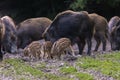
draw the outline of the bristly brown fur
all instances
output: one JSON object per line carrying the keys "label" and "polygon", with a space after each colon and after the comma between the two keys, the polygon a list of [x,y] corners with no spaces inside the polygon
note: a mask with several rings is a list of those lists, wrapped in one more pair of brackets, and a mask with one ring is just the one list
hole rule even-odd
{"label": "bristly brown fur", "polygon": [[101,42],[102,42],[103,46],[103,51],[107,50],[106,49],[106,40],[107,40],[109,35],[108,34],[108,23],[106,19],[102,16],[99,15],[95,13],[91,13],[93,14],[89,14],[89,16],[94,25],[93,25],[95,29],[94,37],[97,43],[95,48],[94,51],[97,51],[99,47]]}
{"label": "bristly brown fur", "polygon": [[34,41],[26,47],[24,49],[24,56],[26,56],[30,58],[31,59],[37,59],[37,60],[46,58],[50,58],[50,53],[52,45],[52,42],[48,41],[42,42],[38,41]]}
{"label": "bristly brown fur", "polygon": [[0,18],[0,41],[4,40],[3,39],[4,34],[5,36],[5,26]]}
{"label": "bristly brown fur", "polygon": [[72,48],[70,39],[66,38],[61,38],[55,42],[54,43],[51,50],[51,54],[53,57],[56,56],[60,59],[61,55],[64,54],[66,53],[64,52],[71,52],[73,56],[74,54],[73,49]]}
{"label": "bristly brown fur", "polygon": [[43,42],[43,43],[41,47],[41,53],[43,58],[49,58],[50,60],[51,56],[50,53],[51,55],[52,42],[50,41],[47,41]]}
{"label": "bristly brown fur", "polygon": [[24,56],[26,56],[30,58],[31,59],[36,59],[37,57],[37,60],[40,59],[41,51],[40,52],[41,45],[39,41],[35,41],[31,43],[31,44],[24,48]]}

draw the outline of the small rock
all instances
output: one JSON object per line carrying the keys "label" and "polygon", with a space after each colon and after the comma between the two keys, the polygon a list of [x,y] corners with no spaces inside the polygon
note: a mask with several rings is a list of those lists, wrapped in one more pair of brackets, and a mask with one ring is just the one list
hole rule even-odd
{"label": "small rock", "polygon": [[64,65],[64,63],[60,63],[59,67],[65,66]]}

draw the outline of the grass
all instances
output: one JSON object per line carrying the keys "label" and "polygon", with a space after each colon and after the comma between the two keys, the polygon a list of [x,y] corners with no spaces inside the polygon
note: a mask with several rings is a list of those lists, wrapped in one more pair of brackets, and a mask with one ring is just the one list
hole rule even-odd
{"label": "grass", "polygon": [[80,73],[75,73],[76,77],[80,80],[94,80],[93,76],[90,75],[86,73],[84,73],[78,72]]}
{"label": "grass", "polygon": [[72,80],[74,79],[70,79],[67,77],[60,76],[53,74],[47,74],[44,76],[48,79],[46,80]]}
{"label": "grass", "polygon": [[[76,77],[77,79],[82,80],[94,80],[93,76],[90,75],[86,73],[78,72],[77,69],[71,66],[65,66],[61,68],[60,71],[62,74],[66,76],[71,75]],[[74,78],[74,80],[75,80],[75,79]]]}
{"label": "grass", "polygon": [[77,63],[77,65],[85,69],[90,68],[96,68],[101,65],[101,61],[90,57],[83,57],[85,58],[80,58]]}
{"label": "grass", "polygon": [[31,80],[24,77],[21,77],[20,80]]}
{"label": "grass", "polygon": [[44,75],[43,74],[41,71],[34,68],[26,64],[21,60],[17,59],[8,59],[3,62],[4,63],[6,64],[9,65],[7,64],[11,65],[11,68],[6,71],[10,71],[7,73],[10,74],[12,72],[14,72],[14,74],[19,75],[25,74],[26,75],[32,75],[36,77],[40,77]]}
{"label": "grass", "polygon": [[46,63],[42,62],[44,63],[39,63],[34,65],[35,68],[38,69],[42,69],[46,68]]}
{"label": "grass", "polygon": [[[4,74],[7,77],[14,77],[11,79],[16,80],[40,80],[38,79],[45,80],[77,80],[75,79],[82,80],[94,80],[94,76],[91,75],[87,73],[81,72],[79,72],[78,68],[85,70],[92,70],[97,71],[103,74],[108,76],[112,76],[114,79],[119,80],[120,80],[120,52],[113,52],[115,53],[110,53],[106,54],[98,55],[97,56],[93,58],[88,56],[86,57],[82,57],[78,58],[78,60],[74,62],[74,66],[70,65],[69,62],[61,62],[65,64],[63,66],[59,66],[59,62],[59,60],[57,63],[58,65],[53,65],[55,64],[51,65],[45,62],[38,62],[36,63],[32,62],[32,65],[23,61],[19,59],[7,59],[2,62],[1,61],[0,68],[0,74]],[[43,71],[47,69],[52,70],[57,70],[57,75],[56,73],[46,72]]]}
{"label": "grass", "polygon": [[77,69],[71,66],[64,66],[66,67],[62,67],[60,70],[61,73],[66,74],[70,74],[78,71],[77,70]]}
{"label": "grass", "polygon": [[99,71],[104,74],[107,75],[111,76],[116,79],[120,79],[120,52],[116,53],[106,54],[100,55],[96,58],[88,57],[80,58],[77,63],[78,66],[83,68],[86,69],[91,69]]}

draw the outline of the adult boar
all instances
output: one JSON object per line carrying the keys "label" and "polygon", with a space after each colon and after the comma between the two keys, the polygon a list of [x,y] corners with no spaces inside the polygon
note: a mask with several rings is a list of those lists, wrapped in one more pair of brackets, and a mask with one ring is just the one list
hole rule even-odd
{"label": "adult boar", "polygon": [[103,17],[95,13],[91,13],[93,14],[89,14],[90,19],[93,21],[94,25],[93,25],[95,28],[94,38],[96,41],[96,46],[94,50],[95,51],[97,51],[99,47],[101,42],[102,42],[103,46],[103,51],[107,50],[106,49],[106,42],[108,35],[108,25],[107,20]]}
{"label": "adult boar", "polygon": [[17,51],[17,46],[16,41],[17,43],[16,29],[14,22],[12,18],[8,16],[5,16],[1,18],[0,21],[0,50],[1,48],[0,54],[3,55],[3,52],[16,53]]}
{"label": "adult boar", "polygon": [[65,11],[64,11],[58,14],[55,18],[50,26],[45,31],[43,35],[46,40],[50,40],[50,41],[54,42],[63,37],[69,38],[72,42],[73,45],[74,43],[74,42],[78,44],[79,50],[79,54],[82,54],[86,41],[88,45],[88,49],[87,54],[90,55],[91,53],[91,40],[93,33],[93,27],[90,19],[87,13],[88,12],[83,11],[79,12],[76,12],[69,10]]}
{"label": "adult boar", "polygon": [[111,18],[108,24],[109,28],[109,33],[113,32],[112,31],[112,28],[115,27],[120,19],[118,16],[115,16]]}
{"label": "adult boar", "polygon": [[120,50],[120,22],[119,20],[116,26],[112,28],[110,35],[111,47],[112,50]]}
{"label": "adult boar", "polygon": [[[116,43],[118,42],[120,42],[115,40],[118,36],[119,37],[118,35],[117,37],[116,30],[118,25],[119,27],[120,23],[120,18],[117,16],[115,16],[111,18],[108,24],[109,26],[109,34],[110,34],[109,38],[111,45],[111,49],[114,50],[118,50],[117,46],[118,44]],[[113,41],[117,41],[115,42]],[[120,46],[118,46],[118,47],[119,47]]]}
{"label": "adult boar", "polygon": [[17,26],[17,30],[18,42],[18,47],[21,48],[25,48],[26,46],[27,45],[33,41],[36,41],[42,39],[42,34],[44,31],[52,22],[51,20],[45,17],[42,17],[38,18],[31,18],[26,20],[22,22]]}
{"label": "adult boar", "polygon": [[0,18],[0,60],[2,60],[3,56],[3,52],[2,48],[3,38],[5,34],[5,26]]}

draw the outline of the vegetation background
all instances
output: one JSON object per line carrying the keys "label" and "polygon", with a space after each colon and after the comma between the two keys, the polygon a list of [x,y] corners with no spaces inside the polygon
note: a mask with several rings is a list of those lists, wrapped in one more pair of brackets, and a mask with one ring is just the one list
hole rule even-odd
{"label": "vegetation background", "polygon": [[1,17],[5,15],[9,15],[9,16],[13,17],[13,18],[16,22],[17,23],[18,23],[28,18],[35,17],[40,17],[44,16],[49,18],[52,19],[56,16],[56,14],[62,11],[69,9],[77,11],[86,10],[90,13],[93,13],[94,12],[99,14],[105,17],[109,20],[111,17],[116,15],[119,16],[120,14],[120,0],[0,0],[0,15]]}

